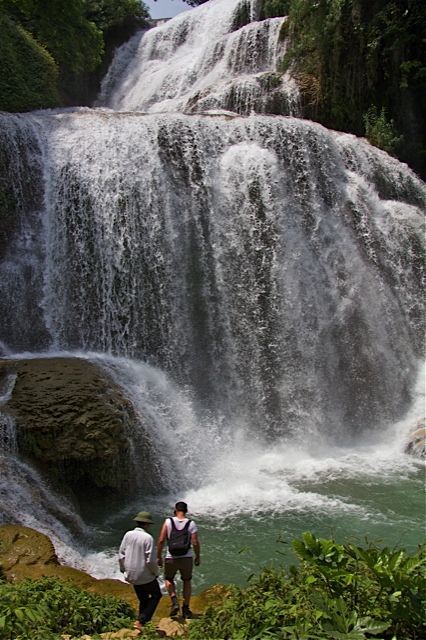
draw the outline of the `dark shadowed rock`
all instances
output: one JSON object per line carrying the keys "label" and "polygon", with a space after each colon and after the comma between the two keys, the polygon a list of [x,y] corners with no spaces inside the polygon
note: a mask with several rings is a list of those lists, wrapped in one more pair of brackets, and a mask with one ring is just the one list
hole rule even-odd
{"label": "dark shadowed rock", "polygon": [[[124,395],[123,391],[107,374],[94,364],[84,359],[59,357],[18,360],[5,359],[0,361],[0,378],[12,373],[17,375],[11,397],[1,409],[14,417],[16,421],[19,451],[42,465],[43,469],[70,486],[77,495],[91,493],[106,494],[110,492],[131,490],[133,482],[133,468],[130,437],[136,426],[138,419],[132,404]],[[138,446],[138,455],[144,462],[145,469],[153,469],[146,474],[147,485],[151,491],[157,481],[152,450],[147,437]]]}

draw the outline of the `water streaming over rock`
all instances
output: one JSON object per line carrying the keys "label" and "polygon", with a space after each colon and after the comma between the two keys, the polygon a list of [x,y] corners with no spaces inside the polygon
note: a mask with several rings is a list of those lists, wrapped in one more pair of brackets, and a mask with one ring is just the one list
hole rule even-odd
{"label": "water streaming over rock", "polygon": [[261,1],[246,2],[210,2],[210,3],[146,33],[136,34],[133,39],[119,50],[104,81],[97,105],[125,111],[198,113],[217,109],[233,111],[240,114],[261,113],[274,113],[296,116],[299,110],[297,87],[291,76],[279,72],[279,64],[285,55],[286,41],[283,31],[285,20],[278,18],[259,21]]}
{"label": "water streaming over rock", "polygon": [[424,319],[422,275],[426,187],[406,166],[359,139],[298,118],[298,95],[292,80],[275,72],[284,50],[283,18],[259,21],[260,3],[255,0],[213,0],[133,39],[118,52],[99,97],[97,109],[74,109],[18,115],[0,114],[1,176],[9,214],[0,267],[1,338],[11,351],[59,350],[101,353],[105,363],[128,387],[130,396],[149,414],[155,439],[161,434],[158,457],[178,442],[187,453],[178,469],[184,486],[216,455],[219,461],[224,442],[252,441],[264,446],[286,439],[311,448],[322,442],[353,442],[360,434],[381,431],[404,417],[412,404],[422,350]]}

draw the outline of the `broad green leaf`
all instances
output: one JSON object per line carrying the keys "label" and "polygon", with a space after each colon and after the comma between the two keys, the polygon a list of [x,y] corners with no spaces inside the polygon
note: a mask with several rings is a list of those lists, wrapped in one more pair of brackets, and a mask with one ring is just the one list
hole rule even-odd
{"label": "broad green leaf", "polygon": [[14,611],[14,613],[16,617],[19,621],[23,621],[25,616],[21,608],[16,608]]}
{"label": "broad green leaf", "polygon": [[389,562],[389,568],[394,569],[400,565],[402,561],[405,556],[405,551],[402,549],[393,554],[390,559]]}
{"label": "broad green leaf", "polygon": [[376,635],[384,631],[389,628],[390,624],[382,621],[373,620],[371,617],[361,618],[358,622],[357,627],[365,633]]}
{"label": "broad green leaf", "polygon": [[406,573],[409,573],[414,569],[420,566],[425,564],[425,560],[413,557],[409,557],[411,558],[407,558],[403,565],[403,568]]}
{"label": "broad green leaf", "polygon": [[296,554],[306,560],[311,561],[313,556],[311,552],[305,546],[301,540],[295,539],[293,542],[293,547]]}
{"label": "broad green leaf", "polygon": [[335,543],[331,540],[329,540],[321,539],[320,537],[319,541],[321,546],[321,551],[325,557],[326,556],[327,556],[333,552],[334,554],[334,552],[339,551],[338,550]]}
{"label": "broad green leaf", "polygon": [[302,535],[306,545],[311,552],[316,556],[318,556],[321,552],[321,547],[319,542],[315,536],[312,533],[308,532],[304,532]]}

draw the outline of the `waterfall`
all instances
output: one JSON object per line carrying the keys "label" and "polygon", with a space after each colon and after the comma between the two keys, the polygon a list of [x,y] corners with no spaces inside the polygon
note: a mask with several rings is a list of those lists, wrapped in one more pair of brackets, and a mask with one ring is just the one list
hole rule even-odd
{"label": "waterfall", "polygon": [[424,340],[423,272],[425,185],[408,167],[356,136],[333,131],[299,117],[297,88],[289,77],[276,72],[286,46],[283,17],[260,21],[258,0],[212,0],[158,27],[138,34],[118,51],[95,107],[0,115],[0,180],[8,223],[0,258],[0,339],[11,352],[95,352],[149,418],[153,439],[160,437],[165,467],[175,439],[186,452],[176,473],[187,485],[210,455],[219,461],[224,443],[231,448],[248,441],[266,447],[285,442],[314,448],[321,443],[352,443],[364,434],[379,433],[402,420],[413,404]]}
{"label": "waterfall", "polygon": [[[16,427],[14,418],[10,414],[0,412],[0,456],[10,455],[16,458],[17,452]],[[16,374],[11,374],[6,376],[0,388],[0,408],[11,396],[16,379]]]}
{"label": "waterfall", "polygon": [[280,18],[258,21],[261,2],[210,0],[209,4],[177,17],[172,21],[145,33],[139,33],[119,50],[103,83],[97,105],[122,111],[206,113],[218,110],[228,110],[248,116],[251,112],[296,115],[300,112],[297,86],[288,74],[276,73],[286,49],[286,39],[280,35],[285,19]]}
{"label": "waterfall", "polygon": [[[35,301],[36,287],[5,311],[6,342],[24,350],[34,351],[48,332],[52,349],[91,350],[139,359],[165,370],[175,381],[190,386],[200,404],[231,420],[268,435],[317,433],[337,438],[380,426],[399,417],[408,406],[422,340],[423,310],[418,258],[425,199],[425,188],[407,167],[352,136],[328,131],[319,125],[294,118],[206,116],[202,115],[121,113],[85,110],[76,112],[31,114],[35,138],[44,145],[44,208],[39,212],[45,235],[45,259],[34,268],[43,270],[43,284]],[[14,273],[21,271],[22,253],[6,262],[6,273],[14,259]],[[33,316],[37,317],[43,309],[44,325],[36,332]],[[26,316],[26,328],[20,310],[24,307],[35,310]]]}

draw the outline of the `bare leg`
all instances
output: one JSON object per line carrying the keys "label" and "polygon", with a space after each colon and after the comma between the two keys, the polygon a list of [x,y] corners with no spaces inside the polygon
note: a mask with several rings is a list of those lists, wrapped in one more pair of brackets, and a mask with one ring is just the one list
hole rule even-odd
{"label": "bare leg", "polygon": [[176,591],[175,582],[173,581],[165,580],[165,585],[168,592],[171,598],[176,597]]}
{"label": "bare leg", "polygon": [[179,613],[179,608],[178,597],[177,599],[175,584],[173,580],[165,580],[165,584],[168,592],[171,598],[171,602],[172,604],[170,612],[169,616],[170,614],[171,618]]}

